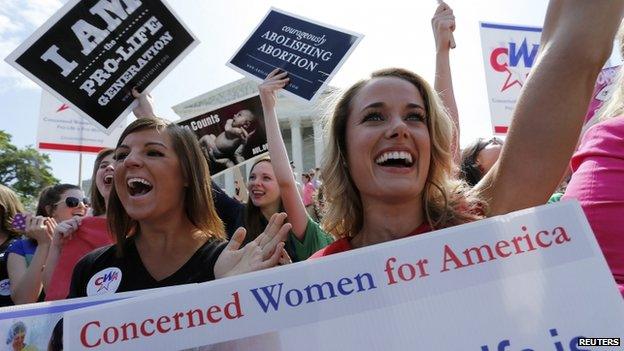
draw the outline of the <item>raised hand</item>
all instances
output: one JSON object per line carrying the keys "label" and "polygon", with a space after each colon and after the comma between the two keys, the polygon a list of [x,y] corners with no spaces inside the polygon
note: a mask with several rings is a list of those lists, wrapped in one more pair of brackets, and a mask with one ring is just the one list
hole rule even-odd
{"label": "raised hand", "polygon": [[276,266],[283,254],[284,242],[291,228],[290,223],[284,223],[286,217],[286,213],[276,213],[270,219],[265,231],[261,234],[253,241],[240,248],[244,241],[246,232],[244,228],[240,228],[235,232],[230,241],[217,260],[214,267],[214,272],[215,278],[220,278],[264,269]]}
{"label": "raised hand", "polygon": [[431,21],[437,51],[448,50],[451,48],[455,48],[455,43],[453,35],[453,31],[455,30],[455,16],[453,15],[453,11],[444,1],[439,1],[439,4]]}
{"label": "raised hand", "polygon": [[138,118],[146,118],[151,119],[155,118],[155,115],[153,107],[153,100],[150,94],[145,92],[139,93],[137,89],[133,87],[132,91],[132,95],[137,99],[139,103],[137,107],[133,109],[134,115]]}
{"label": "raised hand", "polygon": [[56,225],[56,221],[54,219],[42,216],[35,216],[27,213],[25,223],[26,221],[26,226],[24,231],[26,235],[32,239],[36,240],[38,244],[43,244],[50,243],[52,238],[52,234]]}
{"label": "raised hand", "polygon": [[264,108],[268,110],[272,110],[275,106],[276,102],[276,92],[280,89],[284,88],[288,84],[289,80],[287,76],[288,73],[277,68],[267,76],[267,77],[263,83],[258,86],[259,91],[261,100]]}

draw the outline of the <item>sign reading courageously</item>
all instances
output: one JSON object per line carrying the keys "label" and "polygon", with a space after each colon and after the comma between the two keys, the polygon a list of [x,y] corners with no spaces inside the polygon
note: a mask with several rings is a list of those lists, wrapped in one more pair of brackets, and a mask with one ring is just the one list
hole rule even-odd
{"label": "sign reading courageously", "polygon": [[310,101],[314,100],[350,54],[362,38],[362,35],[329,26],[282,11],[272,8],[238,51],[228,62],[228,66],[251,78],[262,80],[275,68],[279,68],[289,73],[290,82],[285,90],[300,98]]}
{"label": "sign reading courageously", "polygon": [[11,54],[5,60],[50,92],[57,98],[68,104],[83,117],[87,118],[108,132],[128,113],[134,100],[131,94],[131,87],[137,87],[139,91],[152,89],[198,42],[163,0],[71,0]]}
{"label": "sign reading courageously", "polygon": [[443,230],[363,248],[340,254],[201,284],[184,291],[157,293],[68,313],[65,318],[65,345],[67,350],[177,350],[209,345],[201,350],[299,350],[463,350],[472,351],[525,350],[581,351],[588,348],[577,346],[581,337],[624,337],[624,302],[580,206],[573,200],[552,205],[546,205]]}

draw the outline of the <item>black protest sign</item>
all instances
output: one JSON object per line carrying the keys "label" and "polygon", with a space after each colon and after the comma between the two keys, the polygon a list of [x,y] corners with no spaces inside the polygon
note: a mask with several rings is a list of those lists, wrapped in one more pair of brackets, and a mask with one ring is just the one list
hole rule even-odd
{"label": "black protest sign", "polygon": [[326,25],[276,9],[271,9],[262,21],[232,58],[227,65],[245,75],[257,80],[264,80],[268,74],[276,68],[289,72],[290,81],[284,90],[296,97],[309,101],[315,100],[325,86],[357,45],[362,38],[361,34],[351,32]]}
{"label": "black protest sign", "polygon": [[259,96],[255,95],[250,97],[246,97],[227,105],[188,119],[176,123],[190,130],[196,135],[209,165],[211,175],[217,175],[227,169],[240,166],[251,159],[268,152],[268,148],[262,106]]}
{"label": "black protest sign", "polygon": [[128,113],[134,100],[131,93],[132,86],[140,91],[150,90],[193,48],[198,44],[197,40],[163,0],[71,0],[8,57],[7,61],[61,100],[70,104],[74,110],[108,132]]}

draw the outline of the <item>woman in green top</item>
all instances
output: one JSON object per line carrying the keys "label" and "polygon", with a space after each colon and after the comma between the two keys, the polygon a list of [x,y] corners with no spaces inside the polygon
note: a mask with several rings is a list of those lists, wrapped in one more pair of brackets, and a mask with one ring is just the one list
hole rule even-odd
{"label": "woman in green top", "polygon": [[334,240],[327,234],[308,216],[293,175],[288,157],[279,126],[275,110],[276,98],[276,91],[283,87],[282,76],[277,76],[275,70],[259,87],[266,127],[266,131],[270,158],[261,158],[254,163],[249,174],[248,185],[249,199],[245,213],[245,227],[248,231],[247,240],[253,240],[256,234],[261,233],[271,215],[278,212],[285,211],[288,216],[288,221],[293,227],[286,243],[286,250],[294,262],[305,260],[316,251],[326,246]]}

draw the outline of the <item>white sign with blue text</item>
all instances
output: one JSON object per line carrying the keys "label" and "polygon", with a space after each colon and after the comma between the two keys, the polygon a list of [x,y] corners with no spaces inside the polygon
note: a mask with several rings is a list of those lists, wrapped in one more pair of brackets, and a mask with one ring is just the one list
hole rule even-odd
{"label": "white sign with blue text", "polygon": [[485,73],[493,131],[497,134],[506,134],[511,123],[512,114],[521,90],[537,57],[542,29],[538,27],[521,26],[489,23],[480,23],[481,38]]}

